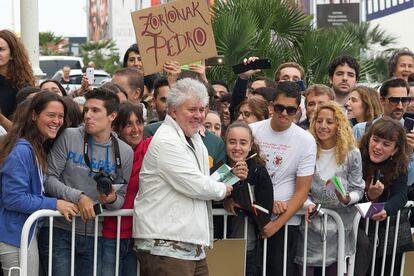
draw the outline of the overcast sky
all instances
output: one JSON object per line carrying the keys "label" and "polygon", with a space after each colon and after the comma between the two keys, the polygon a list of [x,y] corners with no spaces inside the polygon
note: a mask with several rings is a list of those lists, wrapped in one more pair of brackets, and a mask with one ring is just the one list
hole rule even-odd
{"label": "overcast sky", "polygon": [[[38,0],[39,6],[39,32],[51,31],[60,36],[87,36],[86,2],[86,0]],[[20,0],[0,0],[0,29],[6,29],[15,30],[16,32],[20,32]],[[33,0],[24,0],[28,2]],[[14,19],[13,16],[13,9],[14,11]]]}

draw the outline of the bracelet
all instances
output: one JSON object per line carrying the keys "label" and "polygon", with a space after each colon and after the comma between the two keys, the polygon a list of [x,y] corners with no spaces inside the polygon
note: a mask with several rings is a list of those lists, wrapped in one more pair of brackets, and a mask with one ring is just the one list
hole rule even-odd
{"label": "bracelet", "polygon": [[364,196],[367,202],[368,202],[372,201],[369,199],[368,194],[367,192],[364,192]]}

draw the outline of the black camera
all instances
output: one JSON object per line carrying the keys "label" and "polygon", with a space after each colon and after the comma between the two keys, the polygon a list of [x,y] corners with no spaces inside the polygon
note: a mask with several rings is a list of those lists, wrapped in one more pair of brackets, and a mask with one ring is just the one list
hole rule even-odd
{"label": "black camera", "polygon": [[115,180],[112,175],[109,174],[104,171],[103,168],[100,168],[100,171],[93,177],[97,184],[97,190],[102,193],[103,193],[108,196],[112,191],[112,184],[116,182],[113,181]]}

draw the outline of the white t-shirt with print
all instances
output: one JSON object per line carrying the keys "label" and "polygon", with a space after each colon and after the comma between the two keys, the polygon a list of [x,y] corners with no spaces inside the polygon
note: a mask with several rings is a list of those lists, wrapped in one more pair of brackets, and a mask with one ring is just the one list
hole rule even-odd
{"label": "white t-shirt with print", "polygon": [[[316,144],[312,134],[293,123],[287,130],[279,132],[274,131],[271,127],[271,119],[266,120],[250,124],[256,142],[260,147],[261,153],[265,155],[266,159],[266,166],[273,184],[274,200],[288,201],[294,193],[296,182],[296,177],[313,175],[315,167],[316,157]],[[294,216],[289,220],[288,224],[297,226],[300,222],[300,216]]]}

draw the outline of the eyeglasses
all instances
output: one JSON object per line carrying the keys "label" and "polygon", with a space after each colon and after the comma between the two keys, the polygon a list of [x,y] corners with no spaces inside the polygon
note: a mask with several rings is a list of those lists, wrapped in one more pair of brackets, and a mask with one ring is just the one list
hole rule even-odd
{"label": "eyeglasses", "polygon": [[386,98],[391,105],[396,106],[401,102],[403,106],[405,106],[409,105],[412,99],[411,97],[386,97]]}
{"label": "eyeglasses", "polygon": [[247,118],[251,116],[252,115],[254,115],[254,113],[250,111],[240,111],[236,112],[236,118],[237,118],[241,115],[245,118]]}
{"label": "eyeglasses", "polygon": [[277,113],[282,113],[285,109],[286,111],[286,113],[290,116],[295,115],[297,111],[297,107],[291,106],[286,106],[279,104],[274,104],[274,111]]}

